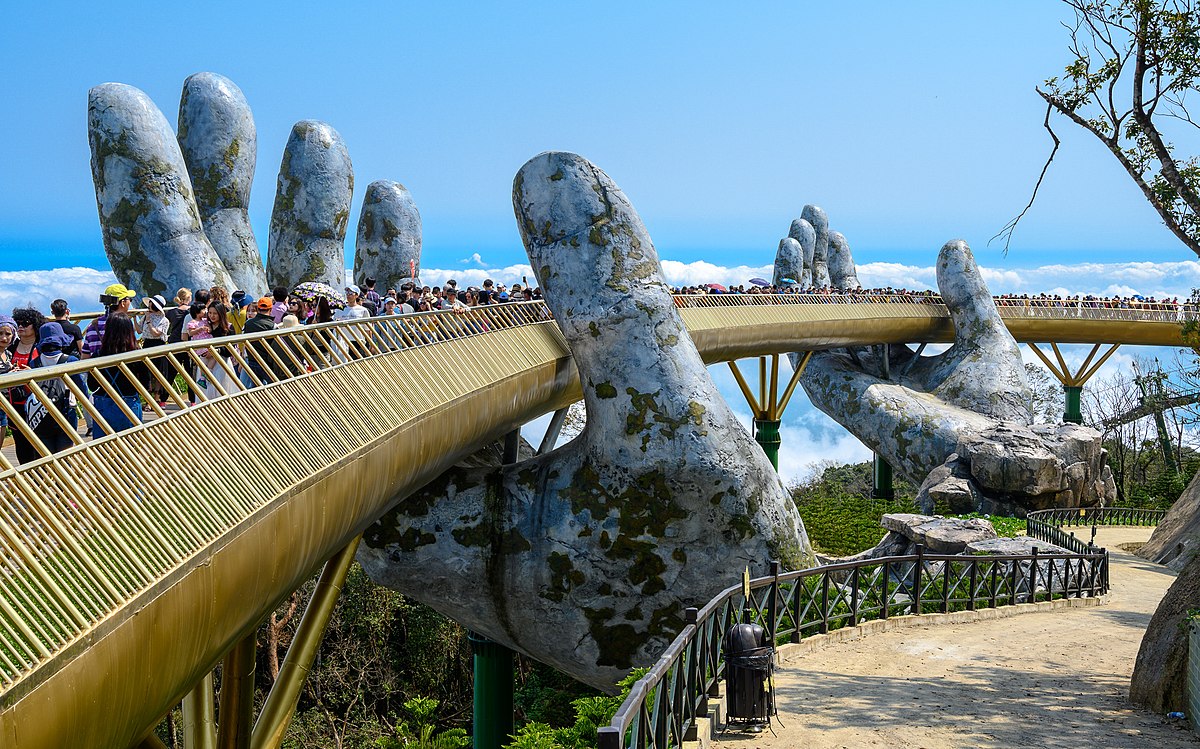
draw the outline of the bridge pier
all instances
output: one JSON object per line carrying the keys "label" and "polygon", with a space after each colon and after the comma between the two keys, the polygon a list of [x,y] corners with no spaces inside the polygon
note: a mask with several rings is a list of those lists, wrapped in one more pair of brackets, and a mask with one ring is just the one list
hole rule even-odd
{"label": "bridge pier", "polygon": [[1056,342],[1049,342],[1057,362],[1053,362],[1034,342],[1029,342],[1028,346],[1063,386],[1065,401],[1063,420],[1066,423],[1082,424],[1081,399],[1083,387],[1086,383],[1112,355],[1119,348],[1120,344],[1110,344],[1106,352],[1093,364],[1093,360],[1103,344],[1094,344],[1090,352],[1075,372],[1071,371]]}
{"label": "bridge pier", "polygon": [[778,394],[779,374],[779,354],[759,357],[759,395],[755,397],[735,361],[727,362],[752,412],[755,439],[762,448],[773,466],[778,470],[778,456],[781,439],[779,429],[782,415],[788,404],[811,357],[812,352],[803,352],[800,362],[791,375],[782,395]]}
{"label": "bridge pier", "polygon": [[473,749],[497,749],[510,742],[510,736],[513,732],[514,699],[513,680],[513,651],[473,631],[467,634],[473,651]]}
{"label": "bridge pier", "polygon": [[890,464],[877,453],[873,453],[873,484],[872,497],[876,499],[884,499],[891,500],[895,498],[895,493],[893,483],[893,470]]}

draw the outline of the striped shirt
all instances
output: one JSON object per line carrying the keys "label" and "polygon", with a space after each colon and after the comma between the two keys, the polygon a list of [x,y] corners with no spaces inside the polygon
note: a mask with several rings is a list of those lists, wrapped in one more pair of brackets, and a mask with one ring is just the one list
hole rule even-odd
{"label": "striped shirt", "polygon": [[96,356],[100,349],[107,318],[107,313],[95,319],[87,328],[84,334],[81,349],[84,356]]}

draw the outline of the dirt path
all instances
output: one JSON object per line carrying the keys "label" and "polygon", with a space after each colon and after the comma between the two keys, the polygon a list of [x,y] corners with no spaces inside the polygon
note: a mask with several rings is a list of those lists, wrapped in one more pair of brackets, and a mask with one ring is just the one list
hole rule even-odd
{"label": "dirt path", "polygon": [[714,743],[726,749],[803,747],[807,749],[878,747],[1005,747],[1196,748],[1200,743],[1187,729],[1131,707],[1124,698],[1140,640],[1152,613],[1175,576],[1171,571],[1115,549],[1122,544],[1147,540],[1150,529],[1102,529],[1096,543],[1111,548],[1111,601],[1105,606],[1029,614],[968,624],[924,627],[875,634],[796,657],[777,673],[776,684],[780,714],[775,736],[725,733]]}

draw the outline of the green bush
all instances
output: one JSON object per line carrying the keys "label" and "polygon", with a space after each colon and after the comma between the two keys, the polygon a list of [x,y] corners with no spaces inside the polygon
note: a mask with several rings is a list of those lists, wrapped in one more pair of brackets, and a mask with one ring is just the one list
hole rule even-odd
{"label": "green bush", "polygon": [[566,727],[556,728],[544,723],[530,722],[520,727],[507,749],[587,749],[595,746],[598,729],[609,724],[633,686],[649,669],[641,668],[633,671],[617,684],[621,691],[615,696],[604,695],[582,697],[571,701],[576,715],[574,723]]}

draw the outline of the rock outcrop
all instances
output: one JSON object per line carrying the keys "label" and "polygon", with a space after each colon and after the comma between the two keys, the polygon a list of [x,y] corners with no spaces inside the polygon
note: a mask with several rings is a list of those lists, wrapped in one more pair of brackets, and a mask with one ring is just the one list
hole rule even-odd
{"label": "rock outcrop", "polygon": [[207,287],[216,284],[230,285],[230,277],[204,231],[191,180],[173,130],[164,116],[144,92],[126,84],[106,83],[90,89],[88,99],[88,132],[91,151],[91,165],[105,250],[115,275],[123,284],[143,295],[163,294],[169,299],[179,287]]}
{"label": "rock outcrop", "polygon": [[[948,241],[937,257],[937,281],[955,329],[954,345],[941,355],[922,357],[904,345],[814,353],[801,382],[813,403],[889,462],[896,471],[921,487],[918,499],[922,511],[931,512],[939,499],[955,511],[1021,515],[1033,509],[1098,505],[1115,497],[1115,488],[1099,431],[1076,425],[1032,425],[1031,397],[1019,348],[1003,323],[966,242]],[[833,286],[842,289],[858,281],[845,275],[853,266],[844,239],[840,239]]]}
{"label": "rock outcrop", "polygon": [[[1130,690],[1130,701],[1160,715],[1176,711],[1186,712],[1186,693],[1189,644],[1189,612],[1196,609],[1200,600],[1200,555],[1191,555],[1176,580],[1167,591],[1151,619],[1142,640],[1135,663]],[[1197,716],[1188,716],[1195,723]]]}
{"label": "rock outcrop", "polygon": [[294,125],[285,149],[280,169],[269,234],[267,277],[271,285],[291,288],[302,282],[323,282],[338,290],[345,286],[344,242],[348,224],[354,185],[353,169],[347,148],[338,132],[326,123],[305,119]]}
{"label": "rock outcrop", "polygon": [[1200,550],[1200,473],[1197,473],[1155,529],[1148,542],[1135,553],[1145,559],[1181,571]]}
{"label": "rock outcrop", "polygon": [[261,256],[248,216],[250,193],[255,173],[257,146],[255,123],[249,106],[241,90],[229,79],[215,73],[203,72],[188,77],[184,82],[179,109],[177,138],[190,175],[205,234],[230,275],[233,285],[256,297],[269,292]]}
{"label": "rock outcrop", "polygon": [[679,631],[685,607],[699,605],[736,580],[747,565],[757,574],[774,558],[795,569],[812,563],[812,552],[796,509],[761,449],[742,428],[712,382],[663,282],[656,251],[631,202],[605,173],[574,153],[544,153],[529,161],[515,177],[513,199],[519,227],[548,304],[571,347],[582,385],[589,420],[580,437],[548,454],[497,469],[453,470],[399,504],[366,532],[358,558],[373,580],[421,600],[494,641],[530,654],[583,681],[608,690],[632,666],[650,663]]}
{"label": "rock outcrop", "polygon": [[356,250],[353,271],[355,281],[361,283],[364,278],[372,277],[376,279],[381,289],[398,288],[404,281],[419,277],[422,234],[421,218],[415,202],[407,189],[398,182],[382,180],[370,183],[365,191],[356,235]]}

